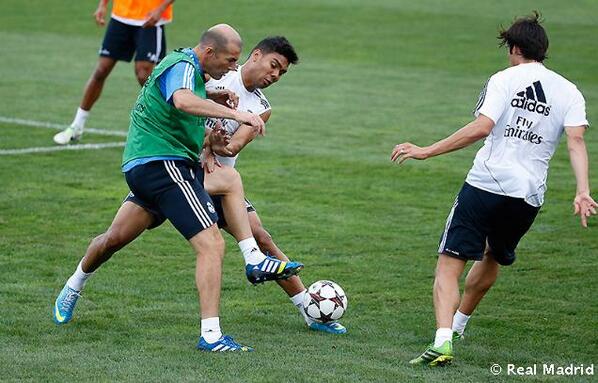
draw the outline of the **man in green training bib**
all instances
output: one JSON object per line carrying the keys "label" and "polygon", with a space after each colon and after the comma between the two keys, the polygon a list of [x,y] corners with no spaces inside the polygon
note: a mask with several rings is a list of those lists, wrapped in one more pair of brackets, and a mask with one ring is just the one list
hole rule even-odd
{"label": "man in green training bib", "polygon": [[[199,46],[176,50],[164,58],[153,71],[142,89],[132,110],[128,137],[123,156],[122,169],[131,192],[136,198],[136,204],[124,203],[111,226],[119,226],[119,219],[132,209],[143,209],[163,214],[190,243],[196,254],[196,283],[199,294],[201,317],[201,335],[196,348],[207,351],[252,351],[251,347],[243,346],[221,332],[219,321],[219,310],[222,260],[224,253],[224,241],[216,224],[218,217],[211,200],[203,186],[203,172],[197,158],[204,144],[204,125],[205,117],[226,118],[253,126],[258,131],[263,132],[264,123],[259,115],[235,110],[238,99],[231,91],[219,91],[206,95],[205,74],[217,80],[230,70],[235,70],[243,43],[238,33],[229,25],[219,24],[202,33]],[[88,277],[113,254],[120,249],[113,237],[102,234],[93,240],[75,272],[68,280],[55,302],[54,321],[62,325],[70,321],[76,303]],[[225,139],[221,132],[214,132],[205,139],[211,144]],[[141,214],[139,219],[146,219],[147,214]],[[291,263],[283,267],[297,267]]]}

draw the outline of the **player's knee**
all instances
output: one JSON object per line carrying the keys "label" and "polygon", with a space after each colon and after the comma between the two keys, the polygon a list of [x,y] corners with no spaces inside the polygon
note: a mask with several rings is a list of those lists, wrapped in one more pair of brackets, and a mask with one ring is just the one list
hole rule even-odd
{"label": "player's knee", "polygon": [[241,177],[238,171],[237,172],[234,168],[226,166],[228,167],[222,167],[223,174],[222,172],[223,179],[227,180],[227,183],[228,189],[234,190],[238,189],[242,189],[242,182]]}
{"label": "player's knee", "polygon": [[152,71],[153,65],[141,65],[137,64],[135,68],[135,73],[138,83],[142,86],[144,85]]}
{"label": "player's knee", "polygon": [[140,86],[143,86],[147,80],[147,77],[148,79],[150,73],[142,70],[138,71],[136,71],[136,77],[138,82]]}
{"label": "player's knee", "polygon": [[196,249],[198,249],[198,256],[221,257],[224,255],[225,245],[224,239],[217,228],[209,228],[201,233],[197,238],[197,244]]}
{"label": "player's knee", "polygon": [[100,82],[104,82],[110,73],[110,68],[106,66],[102,65],[98,65],[94,71],[93,75],[92,76],[94,81]]}

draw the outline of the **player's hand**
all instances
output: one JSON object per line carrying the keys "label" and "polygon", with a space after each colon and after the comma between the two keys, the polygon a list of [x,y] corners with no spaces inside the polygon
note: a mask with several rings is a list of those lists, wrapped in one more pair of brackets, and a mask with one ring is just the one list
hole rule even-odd
{"label": "player's hand", "polygon": [[200,158],[202,168],[209,173],[211,173],[218,167],[222,166],[215,156],[210,146],[204,148],[202,154]]}
{"label": "player's hand", "polygon": [[239,98],[236,93],[227,89],[222,90],[207,91],[207,97],[217,103],[228,107],[234,109],[238,108]]}
{"label": "player's hand", "polygon": [[579,215],[581,219],[581,223],[583,227],[587,227],[587,219],[592,215],[597,215],[597,209],[598,205],[591,197],[588,192],[584,192],[576,195],[576,196],[573,202],[574,210],[574,215]]}
{"label": "player's hand", "polygon": [[257,134],[263,136],[265,135],[265,123],[263,119],[258,115],[253,113],[243,112],[237,111],[235,119],[238,123],[249,125],[256,129]]}
{"label": "player's hand", "polygon": [[234,153],[227,147],[231,140],[231,136],[222,126],[220,120],[216,120],[216,123],[214,127],[211,131],[208,137],[208,144],[213,152],[225,156],[230,156]]}
{"label": "player's hand", "polygon": [[419,160],[423,160],[428,158],[426,148],[422,148],[413,144],[406,142],[407,143],[402,143],[395,146],[391,154],[391,161],[395,162],[398,160],[400,164],[411,158]]}
{"label": "player's hand", "polygon": [[106,5],[100,4],[94,13],[94,17],[95,21],[98,26],[104,26],[105,24]]}
{"label": "player's hand", "polygon": [[142,28],[147,28],[154,27],[158,22],[159,21],[164,10],[160,7],[157,8],[147,14],[147,19],[142,26]]}

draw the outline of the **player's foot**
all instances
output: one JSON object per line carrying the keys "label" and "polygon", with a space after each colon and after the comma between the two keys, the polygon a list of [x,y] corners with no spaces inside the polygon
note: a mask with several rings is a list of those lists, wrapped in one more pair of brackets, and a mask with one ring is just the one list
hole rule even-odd
{"label": "player's foot", "polygon": [[246,275],[248,280],[253,284],[259,284],[268,281],[286,279],[298,273],[303,269],[304,265],[301,263],[288,261],[290,262],[281,261],[275,258],[267,256],[265,260],[256,265],[246,265]]}
{"label": "player's foot", "polygon": [[64,130],[54,135],[53,139],[56,144],[63,145],[78,141],[81,137],[83,133],[83,128],[79,126],[72,125]]}
{"label": "player's foot", "polygon": [[199,350],[210,352],[231,352],[235,351],[244,352],[250,352],[255,350],[252,347],[244,346],[236,342],[229,336],[223,336],[214,343],[207,343],[203,337],[200,337],[199,341],[196,347]]}
{"label": "player's foot", "polygon": [[442,366],[446,365],[451,363],[454,357],[453,353],[452,344],[452,340],[447,340],[439,347],[434,347],[432,343],[420,356],[409,361],[410,365],[426,365],[431,367]]}
{"label": "player's foot", "polygon": [[54,320],[56,324],[66,324],[71,320],[75,306],[77,301],[80,296],[80,292],[76,291],[65,284],[61,292],[57,298],[55,302],[54,310]]}
{"label": "player's foot", "polygon": [[318,331],[334,334],[343,334],[347,333],[347,329],[341,324],[337,322],[321,323],[315,322],[309,323],[309,328],[313,330]]}
{"label": "player's foot", "polygon": [[459,341],[464,339],[464,336],[462,332],[461,334],[456,331],[453,331],[452,339],[452,343],[453,342]]}

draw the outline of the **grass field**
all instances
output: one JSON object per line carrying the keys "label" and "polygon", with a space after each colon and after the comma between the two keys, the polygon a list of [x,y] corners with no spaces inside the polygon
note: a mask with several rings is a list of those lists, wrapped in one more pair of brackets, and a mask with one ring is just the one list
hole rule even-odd
{"label": "grass field", "polygon": [[[255,353],[243,355],[209,355],[193,350],[199,330],[192,251],[169,224],[145,235],[115,256],[89,282],[71,324],[59,328],[50,320],[53,300],[85,251],[89,239],[105,230],[128,189],[119,170],[122,148],[5,155],[4,150],[51,147],[54,130],[23,126],[17,119],[68,125],[76,109],[84,84],[93,68],[103,32],[91,20],[96,1],[4,0],[0,20],[0,227],[0,381],[291,382],[555,381],[559,378],[494,376],[488,371],[491,364],[527,366],[537,363],[590,364],[598,362],[596,273],[598,269],[598,225],[595,218],[584,231],[570,210],[575,186],[564,144],[552,160],[546,203],[528,235],[519,246],[519,260],[504,272],[469,324],[467,340],[457,346],[454,365],[440,370],[413,368],[407,364],[434,336],[434,320],[431,293],[437,243],[449,210],[479,146],[424,162],[409,162],[400,168],[387,160],[394,144],[407,140],[424,145],[447,135],[469,121],[479,91],[489,75],[507,66],[504,50],[496,48],[497,27],[537,7],[543,12],[551,43],[547,65],[576,83],[586,98],[589,120],[598,122],[598,73],[595,65],[598,48],[598,4],[593,1],[465,1],[341,0],[191,2],[180,0],[175,3],[175,22],[167,27],[168,48],[195,45],[201,30],[220,21],[236,26],[246,40],[244,54],[265,35],[284,34],[295,44],[302,62],[266,94],[274,107],[267,137],[250,145],[238,161],[247,193],[276,241],[288,255],[307,264],[301,275],[306,285],[318,279],[335,279],[349,295],[349,307],[343,322],[350,331],[345,337],[309,332],[288,299],[275,284],[253,287],[244,280],[242,259],[234,242],[227,238],[221,317],[224,331],[257,348]],[[126,131],[129,112],[138,90],[132,65],[121,63],[116,67],[87,124],[92,129]],[[590,128],[586,135],[593,171],[590,184],[597,186],[598,133]],[[122,143],[123,138],[87,133],[83,144]],[[591,381],[593,377],[576,377],[564,381]]]}

